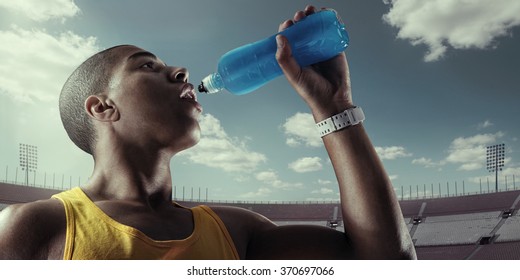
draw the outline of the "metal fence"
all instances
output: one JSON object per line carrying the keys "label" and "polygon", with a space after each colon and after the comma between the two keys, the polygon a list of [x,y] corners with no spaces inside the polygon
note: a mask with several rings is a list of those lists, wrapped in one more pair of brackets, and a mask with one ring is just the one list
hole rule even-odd
{"label": "metal fence", "polygon": [[409,185],[406,186],[402,185],[398,188],[396,188],[396,192],[400,200],[413,200],[431,198],[451,197],[491,193],[515,190],[520,188],[516,181],[518,177],[517,175],[505,175],[500,179],[503,179],[499,185],[495,185],[495,182],[487,179],[484,181],[481,180],[477,183],[468,184],[465,180],[452,182],[448,181],[444,183],[437,183]]}
{"label": "metal fence", "polygon": [[[516,190],[520,188],[517,184],[518,175],[506,175],[501,178],[501,183],[496,189],[494,181],[487,180],[483,182],[468,184],[465,180],[450,182],[408,185],[394,186],[398,200],[412,200],[434,198],[439,198],[471,195]],[[88,181],[89,177],[73,176],[62,174],[31,171],[29,172],[18,167],[12,168],[6,166],[4,171],[0,176],[0,182],[19,185],[59,190],[67,190],[73,187],[80,186],[84,182]],[[340,199],[334,200],[334,199],[307,201],[296,201],[274,200],[262,201],[240,200],[212,200],[208,198],[208,188],[205,188],[205,192],[202,198],[201,188],[197,188],[181,186],[175,186],[172,195],[173,200],[212,203],[240,204],[242,203],[265,204],[325,204],[338,203]],[[193,193],[198,191],[198,195]]]}
{"label": "metal fence", "polygon": [[0,182],[11,184],[50,189],[63,190],[67,190],[76,186],[80,186],[82,182],[86,182],[89,177],[71,176],[65,174],[41,172],[23,170],[20,167],[10,168],[6,166],[3,172],[0,173]]}

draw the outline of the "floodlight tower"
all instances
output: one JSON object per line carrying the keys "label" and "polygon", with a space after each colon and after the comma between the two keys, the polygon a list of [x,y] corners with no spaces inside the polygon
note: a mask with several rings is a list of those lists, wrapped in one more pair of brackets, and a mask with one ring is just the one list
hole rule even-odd
{"label": "floodlight tower", "polygon": [[496,192],[498,192],[498,170],[502,171],[503,166],[504,168],[505,148],[505,144],[499,144],[495,145],[487,146],[487,170],[490,172],[495,172],[495,178]]}
{"label": "floodlight tower", "polygon": [[25,144],[20,143],[19,147],[20,153],[20,167],[24,170],[26,171],[26,178],[25,182],[27,186],[28,185],[29,177],[29,171],[36,171],[37,167],[37,146]]}

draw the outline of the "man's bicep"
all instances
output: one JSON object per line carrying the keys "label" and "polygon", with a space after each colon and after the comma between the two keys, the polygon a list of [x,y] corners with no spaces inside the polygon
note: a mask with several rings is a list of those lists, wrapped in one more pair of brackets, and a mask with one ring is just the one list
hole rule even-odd
{"label": "man's bicep", "polygon": [[348,238],[343,232],[320,226],[294,225],[276,227],[262,232],[255,235],[248,247],[247,254],[247,259],[354,259],[353,250]]}
{"label": "man's bicep", "polygon": [[26,251],[26,245],[22,244],[25,240],[24,236],[28,235],[23,231],[28,229],[25,226],[28,222],[23,212],[24,210],[22,205],[11,205],[0,212],[0,249],[0,259],[17,259],[24,258],[24,251]]}
{"label": "man's bicep", "polygon": [[56,226],[60,221],[59,216],[53,215],[54,211],[49,206],[53,205],[53,201],[41,201],[24,204],[12,205],[0,212],[0,249],[0,259],[46,259],[49,242],[56,231]]}

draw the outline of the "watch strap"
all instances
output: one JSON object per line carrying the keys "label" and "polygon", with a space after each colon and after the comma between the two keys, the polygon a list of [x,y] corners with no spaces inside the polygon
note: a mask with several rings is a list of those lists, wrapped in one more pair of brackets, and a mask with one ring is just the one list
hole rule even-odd
{"label": "watch strap", "polygon": [[315,124],[317,128],[320,136],[323,137],[333,132],[343,129],[347,127],[356,125],[360,123],[365,120],[365,116],[363,110],[359,107],[354,107],[346,110],[338,114],[332,116]]}

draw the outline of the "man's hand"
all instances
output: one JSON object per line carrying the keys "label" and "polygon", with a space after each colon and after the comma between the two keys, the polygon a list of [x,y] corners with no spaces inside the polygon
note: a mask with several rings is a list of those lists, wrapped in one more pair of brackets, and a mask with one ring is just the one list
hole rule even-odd
{"label": "man's hand", "polygon": [[[277,39],[278,49],[276,55],[277,60],[285,75],[289,82],[310,107],[316,122],[320,121],[343,111],[348,108],[353,107],[351,93],[349,70],[345,54],[343,52],[331,59],[302,69],[292,55],[291,47],[286,37],[278,34]],[[279,25],[279,31],[282,31],[308,16],[318,11],[312,6],[307,6],[304,11],[297,11],[292,20],[288,20]]]}

